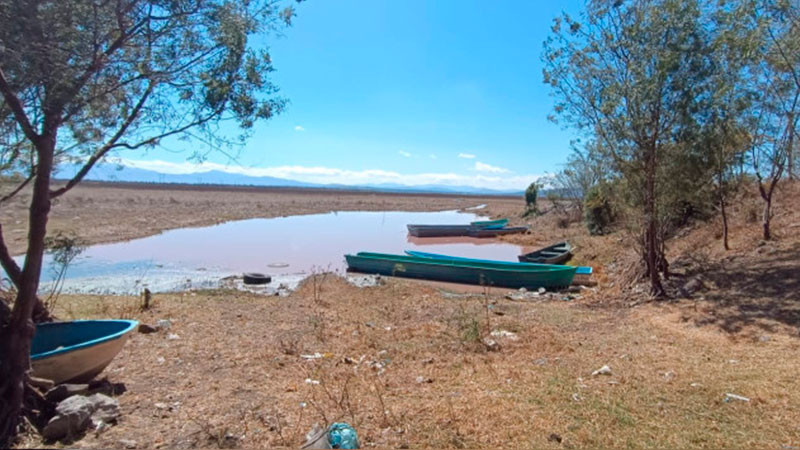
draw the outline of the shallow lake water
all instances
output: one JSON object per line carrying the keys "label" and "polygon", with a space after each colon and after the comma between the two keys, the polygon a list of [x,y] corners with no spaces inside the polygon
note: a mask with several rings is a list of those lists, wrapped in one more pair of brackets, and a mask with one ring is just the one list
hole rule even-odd
{"label": "shallow lake water", "polygon": [[[342,273],[346,268],[344,254],[368,251],[400,254],[411,249],[469,257],[515,261],[520,247],[490,239],[462,238],[413,238],[407,234],[406,225],[410,223],[433,224],[464,224],[485,218],[475,214],[445,211],[441,212],[344,212],[265,219],[253,219],[229,222],[209,227],[170,230],[159,235],[123,242],[91,246],[69,266],[63,286],[63,292],[108,293],[135,293],[146,287],[155,292],[217,287],[225,277],[240,275],[244,272],[261,272],[273,276],[272,286],[284,284],[290,287],[312,272],[331,271]],[[43,291],[48,291],[55,276],[49,256],[42,274]]]}

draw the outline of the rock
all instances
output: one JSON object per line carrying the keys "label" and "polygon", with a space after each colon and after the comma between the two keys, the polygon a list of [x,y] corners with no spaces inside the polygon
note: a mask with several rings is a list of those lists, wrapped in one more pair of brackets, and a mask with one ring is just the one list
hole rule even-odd
{"label": "rock", "polygon": [[117,442],[126,449],[136,449],[137,447],[137,443],[135,440],[125,439],[121,439]]}
{"label": "rock", "polygon": [[604,375],[611,375],[612,373],[611,368],[607,365],[605,365],[600,368],[592,372],[591,376]]}
{"label": "rock", "polygon": [[750,401],[750,399],[746,397],[735,394],[730,393],[726,393],[723,400],[725,402],[737,401],[748,402]]}
{"label": "rock", "polygon": [[120,414],[119,405],[117,400],[100,393],[87,397],[94,407],[94,411],[91,416],[92,422],[96,423],[103,422],[108,424],[116,422],[116,421]]}
{"label": "rock", "polygon": [[494,330],[489,334],[493,337],[498,338],[507,338],[511,340],[517,340],[518,336],[514,333],[506,330],[498,329],[499,330]]}
{"label": "rock", "polygon": [[45,394],[45,399],[49,402],[54,403],[58,403],[68,398],[77,395],[82,396],[89,393],[89,386],[86,384],[60,384],[47,391]]}
{"label": "rock", "polygon": [[84,432],[90,422],[91,415],[94,410],[93,404],[87,397],[76,395],[68,398],[59,403],[56,409],[56,415],[47,423],[42,432],[43,437],[48,440],[57,440],[69,436],[74,436]]}
{"label": "rock", "polygon": [[485,338],[482,342],[488,351],[500,351],[501,347],[499,343],[493,339]]}
{"label": "rock", "polygon": [[540,295],[545,293],[546,291],[547,290],[543,287],[540,287],[537,291],[538,295],[539,293]]}
{"label": "rock", "polygon": [[37,388],[43,391],[48,391],[54,387],[55,383],[51,380],[43,378],[32,377],[29,377],[29,381],[32,386]]}
{"label": "rock", "polygon": [[138,328],[138,332],[144,334],[148,334],[156,332],[160,329],[159,328],[147,324],[141,323]]}
{"label": "rock", "polygon": [[553,442],[561,443],[562,441],[562,437],[556,433],[551,433],[548,437],[548,441]]}
{"label": "rock", "polygon": [[520,289],[519,287],[519,292],[523,293],[527,293],[528,291],[525,287],[521,287]]}
{"label": "rock", "polygon": [[45,439],[54,440],[61,439],[65,437],[76,436],[84,432],[91,424],[96,430],[101,431],[106,427],[101,424],[107,424],[115,422],[119,416],[119,404],[116,400],[102,394],[95,394],[88,398],[81,395],[74,395],[61,402],[56,407],[56,414],[47,424],[41,432]]}
{"label": "rock", "polygon": [[433,383],[433,379],[422,376],[418,376],[417,378],[416,376],[416,382],[419,384],[428,384]]}
{"label": "rock", "polygon": [[689,297],[704,287],[702,280],[698,277],[694,277],[682,286],[679,290],[681,295],[685,297]]}

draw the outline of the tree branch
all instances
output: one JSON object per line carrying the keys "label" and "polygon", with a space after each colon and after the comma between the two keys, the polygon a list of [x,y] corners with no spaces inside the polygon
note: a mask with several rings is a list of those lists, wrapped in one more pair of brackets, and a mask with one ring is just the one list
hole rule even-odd
{"label": "tree branch", "polygon": [[147,89],[139,100],[130,114],[110,140],[94,153],[74,177],[62,188],[50,192],[50,198],[52,199],[64,194],[80,182],[88,173],[96,163],[108,153],[136,119],[147,100],[154,89],[156,84],[155,82],[151,82]]}
{"label": "tree branch", "polygon": [[36,143],[39,137],[33,128],[29,120],[19,99],[11,89],[7,81],[5,74],[0,67],[0,91],[9,107],[13,113],[15,118],[25,135],[32,143]]}
{"label": "tree branch", "polygon": [[0,199],[0,205],[1,205],[13,197],[23,189],[35,176],[36,172],[35,166],[31,168],[29,176],[12,191],[8,194],[1,198]]}

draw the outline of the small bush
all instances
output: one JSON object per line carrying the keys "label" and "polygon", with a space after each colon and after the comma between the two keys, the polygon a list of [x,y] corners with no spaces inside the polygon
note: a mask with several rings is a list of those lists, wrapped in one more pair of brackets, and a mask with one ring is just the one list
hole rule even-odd
{"label": "small bush", "polygon": [[532,182],[526,190],[524,195],[526,204],[526,209],[529,211],[537,211],[537,203],[538,193],[540,186],[537,182]]}
{"label": "small bush", "polygon": [[614,216],[609,195],[604,185],[596,185],[588,191],[584,201],[584,219],[590,235],[600,235],[608,233],[614,220]]}

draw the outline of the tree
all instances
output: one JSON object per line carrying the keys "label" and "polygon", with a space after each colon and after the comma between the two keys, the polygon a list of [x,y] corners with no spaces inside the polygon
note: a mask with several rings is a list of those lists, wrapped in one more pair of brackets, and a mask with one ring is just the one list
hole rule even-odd
{"label": "tree", "polygon": [[798,5],[794,0],[782,1],[762,0],[750,6],[750,14],[747,18],[759,25],[763,37],[760,53],[764,56],[751,65],[751,82],[754,90],[759,93],[760,99],[750,116],[750,146],[752,166],[757,180],[759,192],[764,203],[762,218],[763,240],[771,239],[772,200],[775,189],[785,170],[792,178],[795,131],[800,113],[800,24],[798,20]]}
{"label": "tree", "polygon": [[580,21],[565,16],[555,20],[551,36],[544,42],[544,81],[551,86],[556,102],[555,113],[565,122],[599,141],[604,157],[609,159],[625,190],[625,199],[637,214],[628,222],[634,224],[647,277],[650,282],[652,295],[664,296],[660,273],[667,273],[664,245],[670,209],[667,200],[668,185],[677,179],[681,167],[673,163],[688,149],[686,142],[681,139],[680,128],[692,119],[697,77],[704,73],[704,47],[699,30],[702,11],[697,1],[687,0],[617,1],[589,0]]}
{"label": "tree", "polygon": [[531,213],[536,213],[538,210],[537,206],[538,192],[541,187],[538,181],[533,181],[526,189],[524,194],[526,205],[526,212]]}
{"label": "tree", "polygon": [[[18,288],[13,307],[0,310],[0,446],[10,446],[19,422],[34,327],[31,318],[36,304],[51,202],[81,182],[94,165],[115,151],[154,147],[166,139],[190,138],[203,145],[193,156],[203,158],[208,151],[224,149],[244,139],[255,121],[266,119],[281,111],[285,104],[267,77],[273,67],[263,39],[253,39],[289,22],[294,12],[270,0],[203,0],[187,1],[139,0],[0,0],[0,171],[22,173],[22,181],[5,196],[12,196],[31,183],[32,187],[27,246],[24,265],[18,268],[9,257],[0,229],[0,261]],[[59,163],[69,161],[83,165],[76,175],[63,186],[53,188],[50,177]],[[227,121],[242,130],[238,141],[224,130]]]}
{"label": "tree", "polygon": [[585,197],[591,188],[610,176],[611,168],[604,164],[603,158],[599,156],[599,152],[596,148],[598,144],[597,141],[591,141],[582,149],[574,147],[562,171],[556,174],[553,181],[554,188],[558,190],[562,196],[567,198],[582,216]]}

